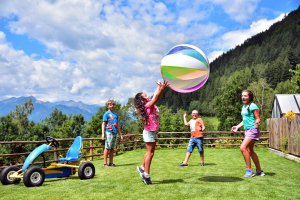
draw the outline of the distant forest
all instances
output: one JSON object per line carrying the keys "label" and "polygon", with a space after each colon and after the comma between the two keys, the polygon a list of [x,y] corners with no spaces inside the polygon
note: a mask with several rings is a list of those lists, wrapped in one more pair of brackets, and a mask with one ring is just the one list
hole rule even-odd
{"label": "distant forest", "polygon": [[159,103],[168,107],[175,111],[179,108],[191,111],[193,109],[199,109],[202,115],[209,116],[217,116],[220,120],[219,129],[223,130],[238,122],[240,115],[241,102],[240,99],[242,89],[249,89],[253,91],[256,97],[255,102],[259,105],[263,119],[271,117],[272,102],[275,94],[300,93],[299,88],[300,83],[296,75],[299,70],[296,66],[300,63],[300,6],[298,9],[290,13],[281,21],[274,24],[266,31],[258,34],[248,39],[242,44],[220,56],[210,64],[210,76],[208,81],[205,86],[192,93],[183,94],[175,92],[169,89],[164,94]]}

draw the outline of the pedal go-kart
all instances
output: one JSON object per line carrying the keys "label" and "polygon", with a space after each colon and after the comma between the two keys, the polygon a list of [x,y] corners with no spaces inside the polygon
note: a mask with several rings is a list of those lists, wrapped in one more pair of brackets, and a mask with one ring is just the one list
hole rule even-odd
{"label": "pedal go-kart", "polygon": [[[80,179],[90,179],[94,177],[95,173],[95,169],[94,165],[90,162],[86,161],[81,161],[81,155],[80,151],[82,147],[82,136],[77,136],[68,151],[65,158],[59,158],[58,163],[52,163],[46,168],[45,162],[45,158],[42,153],[50,149],[52,146],[56,147],[60,146],[57,140],[49,136],[46,137],[47,144],[43,144],[31,152],[26,159],[21,169],[17,166],[10,166],[3,169],[0,175],[0,180],[3,185],[13,184],[17,184],[23,179],[24,184],[28,187],[41,186],[46,178],[57,178],[68,177],[75,174],[77,172]],[[32,165],[32,163],[40,154],[43,158],[44,162],[44,167],[36,166]]]}

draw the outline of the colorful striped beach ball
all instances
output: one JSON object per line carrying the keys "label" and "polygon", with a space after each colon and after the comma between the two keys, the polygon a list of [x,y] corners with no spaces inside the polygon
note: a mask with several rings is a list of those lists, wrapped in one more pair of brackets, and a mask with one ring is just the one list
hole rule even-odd
{"label": "colorful striped beach ball", "polygon": [[210,69],[209,66],[209,62],[206,56],[202,50],[192,45],[185,44],[182,44],[172,47],[168,52],[163,58],[161,62],[161,73],[164,80],[170,82],[170,88],[177,92],[184,93],[192,92],[199,89],[205,84],[209,77],[209,73]]}

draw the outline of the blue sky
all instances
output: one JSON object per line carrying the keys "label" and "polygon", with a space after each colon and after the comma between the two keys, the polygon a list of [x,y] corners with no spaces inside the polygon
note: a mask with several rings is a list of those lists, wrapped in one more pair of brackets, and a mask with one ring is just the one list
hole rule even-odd
{"label": "blue sky", "polygon": [[194,45],[201,48],[211,62],[218,56],[240,44],[248,38],[269,28],[272,24],[281,20],[290,12],[298,8],[300,1],[296,0],[179,0],[154,1],[150,0],[143,1],[137,0],[118,1],[102,0],[66,0],[62,1],[54,0],[0,0],[0,99],[23,96],[34,96],[40,100],[49,101],[74,100],[90,104],[103,104],[108,98],[113,98],[122,103],[126,103],[128,98],[132,97],[138,92],[143,91],[151,94],[155,90],[155,80],[161,80],[160,69],[160,63],[163,56],[170,48],[178,44],[185,43]]}

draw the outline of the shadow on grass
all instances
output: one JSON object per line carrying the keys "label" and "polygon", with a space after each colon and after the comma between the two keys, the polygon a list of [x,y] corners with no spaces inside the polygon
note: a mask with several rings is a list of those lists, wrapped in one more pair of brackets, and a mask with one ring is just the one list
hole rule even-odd
{"label": "shadow on grass", "polygon": [[265,172],[266,176],[272,176],[276,175],[276,173],[270,172]]}
{"label": "shadow on grass", "polygon": [[183,179],[168,179],[166,180],[156,181],[152,181],[153,184],[169,184],[181,182],[185,182],[184,181]]}
{"label": "shadow on grass", "polygon": [[[23,182],[22,180],[20,183],[14,184],[9,184],[13,187],[22,188],[26,188],[26,187]],[[6,185],[6,187],[7,187],[7,186]]]}
{"label": "shadow on grass", "polygon": [[138,163],[128,163],[126,164],[116,164],[116,167],[123,166],[135,166],[136,165],[137,167]]}
{"label": "shadow on grass", "polygon": [[[46,184],[47,186],[47,183],[56,182],[64,181],[69,180],[73,180],[84,181],[88,181],[92,179],[83,179],[83,180],[79,178],[80,177],[76,174],[74,175],[72,175],[68,177],[56,178],[49,178],[45,179],[44,183],[42,184],[44,185]],[[96,173],[94,177],[98,176],[96,175]]]}
{"label": "shadow on grass", "polygon": [[80,178],[79,177],[74,175],[74,176],[67,177],[57,178],[49,178],[45,179],[45,182],[43,183],[48,182],[52,182],[63,181],[69,179],[76,179],[80,180]]}
{"label": "shadow on grass", "polygon": [[206,176],[198,179],[201,181],[210,182],[234,182],[243,181],[243,179],[238,177],[234,177],[222,176]]}
{"label": "shadow on grass", "polygon": [[[213,166],[218,164],[215,163],[205,163],[205,166],[203,167],[208,166]],[[191,165],[188,166],[200,166],[200,163],[197,164]]]}
{"label": "shadow on grass", "polygon": [[205,167],[206,166],[218,165],[216,163],[205,163]]}

